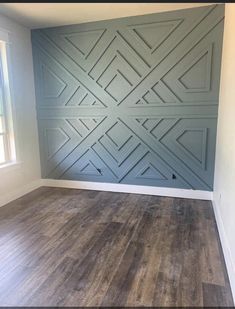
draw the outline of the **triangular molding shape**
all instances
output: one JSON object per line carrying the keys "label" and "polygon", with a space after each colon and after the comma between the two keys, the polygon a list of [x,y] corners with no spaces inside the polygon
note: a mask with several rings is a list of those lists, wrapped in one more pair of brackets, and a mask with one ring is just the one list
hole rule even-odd
{"label": "triangular molding shape", "polygon": [[160,104],[164,103],[162,99],[161,97],[160,99],[160,97],[157,92],[156,92],[151,88],[150,92],[149,89],[142,97],[142,98],[146,104]]}
{"label": "triangular molding shape", "polygon": [[[209,47],[204,50],[196,57],[194,59],[190,66],[187,69],[180,73],[180,75],[178,78],[179,85],[182,87],[185,92],[209,92],[211,87],[211,71],[212,61],[213,45],[212,43]],[[198,84],[202,84],[201,83],[203,84],[198,86]]]}
{"label": "triangular molding shape", "polygon": [[71,33],[61,35],[65,40],[75,48],[78,50],[82,57],[87,58],[90,54],[98,42],[105,31],[105,29],[101,30],[98,30],[82,31]]}
{"label": "triangular molding shape", "polygon": [[85,163],[83,167],[81,169],[79,173],[80,174],[94,176],[103,176],[100,169],[97,168],[94,163],[90,160],[89,161]]}
{"label": "triangular molding shape", "polygon": [[131,32],[135,37],[141,43],[144,48],[148,50],[153,54],[164,42],[174,31],[181,23],[184,19],[179,19],[175,20],[167,21],[148,23],[142,24],[132,25],[128,27]]}
{"label": "triangular molding shape", "polygon": [[167,86],[163,80],[160,80],[155,84],[147,91],[141,97],[135,104],[136,105],[141,105],[150,106],[168,104],[175,104],[180,103],[179,99],[178,98],[172,90]]}
{"label": "triangular molding shape", "polygon": [[159,141],[175,126],[178,121],[178,119],[176,118],[169,118],[151,117],[151,116],[147,118],[135,118],[135,119],[148,133],[151,136],[157,140],[159,140]]}
{"label": "triangular molding shape", "polygon": [[80,84],[79,83],[76,89],[72,95],[67,102],[66,105],[67,106],[85,107],[90,107],[92,106],[101,108],[105,108],[107,106],[96,97],[88,90]]}
{"label": "triangular molding shape", "polygon": [[50,69],[44,64],[42,62],[41,66],[42,80],[42,86],[43,98],[48,98],[46,99],[53,98],[58,98],[62,93],[66,87],[68,85],[60,78]]}
{"label": "triangular molding shape", "polygon": [[[190,157],[204,169],[205,168],[206,160],[206,155],[207,135],[207,128],[192,128],[188,129],[185,129],[182,133],[182,130],[178,135],[176,139],[176,141]],[[195,140],[195,133],[199,133],[201,135],[197,137],[197,140]],[[200,146],[200,148],[195,149],[195,145]],[[184,139],[188,134],[188,141]]]}
{"label": "triangular molding shape", "polygon": [[140,170],[140,171],[136,176],[136,178],[148,179],[159,180],[167,180],[167,178],[153,165],[150,161],[144,168]]}
{"label": "triangular molding shape", "polygon": [[152,133],[152,129],[153,131],[163,119],[164,118],[150,117],[148,118],[135,118],[136,121],[146,130],[151,133]]}
{"label": "triangular molding shape", "polygon": [[44,135],[46,139],[46,145],[48,160],[52,158],[70,139],[70,138],[64,130],[58,127],[59,128],[45,128],[44,131]]}
{"label": "triangular molding shape", "polygon": [[97,128],[106,117],[105,116],[95,117],[87,117],[83,116],[85,117],[67,118],[66,120],[69,125],[73,128],[80,138],[84,139]]}
{"label": "triangular molding shape", "polygon": [[62,175],[61,174],[60,179],[76,179],[78,178],[87,181],[91,176],[93,180],[95,178],[98,182],[99,180],[110,178],[111,181],[113,178],[107,167],[92,148],[89,148],[80,156],[77,159],[68,169],[64,171]]}

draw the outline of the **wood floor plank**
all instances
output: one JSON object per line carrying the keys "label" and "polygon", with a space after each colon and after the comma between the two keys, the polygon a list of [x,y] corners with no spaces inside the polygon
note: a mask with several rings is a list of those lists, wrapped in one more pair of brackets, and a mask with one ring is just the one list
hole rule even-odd
{"label": "wood floor plank", "polygon": [[231,295],[225,287],[219,285],[213,284],[203,283],[203,303],[205,307],[231,307],[232,301]]}
{"label": "wood floor plank", "polygon": [[144,306],[182,306],[186,307],[197,306],[233,306],[232,296],[211,202],[186,199],[133,194],[43,187],[1,208],[0,215],[0,306],[119,306],[123,307]]}
{"label": "wood floor plank", "polygon": [[128,296],[127,302],[127,306],[152,306],[153,302],[153,298],[155,289],[156,280],[159,269],[161,262],[161,256],[163,248],[163,244],[164,234],[167,230],[165,226],[167,224],[166,220],[162,219],[163,210],[166,209],[164,203],[164,199],[155,199],[151,205],[151,199],[149,203],[150,208],[145,210],[150,212],[153,219],[153,223],[151,228],[151,232],[144,242],[143,245],[143,255],[132,284],[131,291]]}
{"label": "wood floor plank", "polygon": [[[68,280],[64,280],[63,285],[60,290],[58,287],[56,293],[53,298],[47,299],[47,303],[51,306],[54,302],[57,305],[68,305],[63,302],[66,298],[68,293],[72,290],[76,290],[79,294],[79,307],[84,296],[84,292],[85,292],[83,288],[87,286],[89,276],[96,264],[98,259],[103,253],[107,253],[107,248],[115,235],[121,227],[120,223],[111,222],[102,233],[99,238],[80,263],[78,259],[74,265],[73,270]],[[34,297],[33,295],[32,299],[32,305],[35,306],[35,296],[37,296],[37,290]],[[45,297],[47,297],[47,291],[45,290]]]}
{"label": "wood floor plank", "polygon": [[[122,223],[122,228],[118,232],[114,238],[113,241],[108,248],[107,252],[103,254],[103,258],[99,256],[99,258],[96,262],[94,275],[90,280],[89,289],[88,287],[83,291],[84,295],[81,305],[86,306],[100,306],[101,303],[104,296],[107,291],[111,281],[115,273],[118,268],[123,256],[127,249],[130,242],[135,234],[139,224],[141,217],[137,215],[138,209],[126,203],[126,209],[132,210],[131,213],[125,211],[126,219],[125,223]],[[107,267],[103,268],[104,263]]]}

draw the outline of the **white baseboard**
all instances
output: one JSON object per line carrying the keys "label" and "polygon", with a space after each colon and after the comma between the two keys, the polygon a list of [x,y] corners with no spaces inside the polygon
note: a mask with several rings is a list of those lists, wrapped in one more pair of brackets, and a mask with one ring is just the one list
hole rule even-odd
{"label": "white baseboard", "polygon": [[216,220],[217,225],[224,256],[228,274],[234,302],[235,302],[235,266],[233,262],[232,256],[228,240],[226,234],[223,221],[221,215],[220,210],[217,203],[213,200],[212,202]]}
{"label": "white baseboard", "polygon": [[194,199],[208,200],[212,200],[212,192],[208,191],[195,190],[172,188],[145,186],[133,185],[121,184],[105,183],[80,181],[66,180],[43,179],[43,186],[58,187],[68,188],[83,189],[105,191],[117,192],[128,193],[143,194],[161,196],[176,197]]}
{"label": "white baseboard", "polygon": [[186,189],[168,188],[148,186],[143,186],[122,184],[104,183],[94,182],[90,182],[66,180],[42,179],[38,179],[12,192],[6,194],[0,198],[0,207],[42,186],[56,187],[69,188],[82,189],[104,191],[117,192],[128,193],[141,194],[161,196],[176,197],[183,198],[207,200],[212,200],[212,192],[208,191],[192,190]]}
{"label": "white baseboard", "polygon": [[1,197],[0,198],[0,207],[14,200],[19,198],[28,193],[42,186],[43,182],[41,179],[39,179],[30,183],[19,188],[18,189],[6,194],[5,194]]}

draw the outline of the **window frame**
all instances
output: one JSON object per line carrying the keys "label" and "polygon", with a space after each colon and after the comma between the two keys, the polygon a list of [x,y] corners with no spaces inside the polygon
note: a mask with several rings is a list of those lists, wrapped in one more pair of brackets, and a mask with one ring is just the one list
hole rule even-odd
{"label": "window frame", "polygon": [[1,105],[0,110],[2,110],[2,113],[0,114],[0,118],[2,118],[1,124],[2,130],[0,131],[0,135],[3,139],[3,152],[5,160],[2,162],[0,162],[0,166],[10,161],[10,154],[9,143],[8,134],[7,117],[6,106],[5,102],[4,85],[4,79],[2,65],[2,49],[1,45],[2,43],[0,41],[0,102]]}
{"label": "window frame", "polygon": [[5,161],[0,162],[0,168],[12,164],[17,163],[16,160],[15,137],[13,126],[12,107],[11,102],[10,89],[10,85],[8,71],[9,66],[8,47],[9,42],[0,38],[0,94],[2,98],[2,111],[3,127],[3,131],[0,135],[3,136],[4,152]]}

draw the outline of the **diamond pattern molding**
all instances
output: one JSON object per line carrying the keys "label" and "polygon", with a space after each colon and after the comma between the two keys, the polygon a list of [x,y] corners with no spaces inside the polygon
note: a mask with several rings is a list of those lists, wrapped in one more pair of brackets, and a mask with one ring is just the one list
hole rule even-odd
{"label": "diamond pattern molding", "polygon": [[32,34],[38,120],[42,172],[42,176],[46,178],[133,184],[204,190],[213,190],[213,180],[220,70],[224,12],[224,5],[211,5],[206,7],[161,13],[76,25],[34,30]]}

